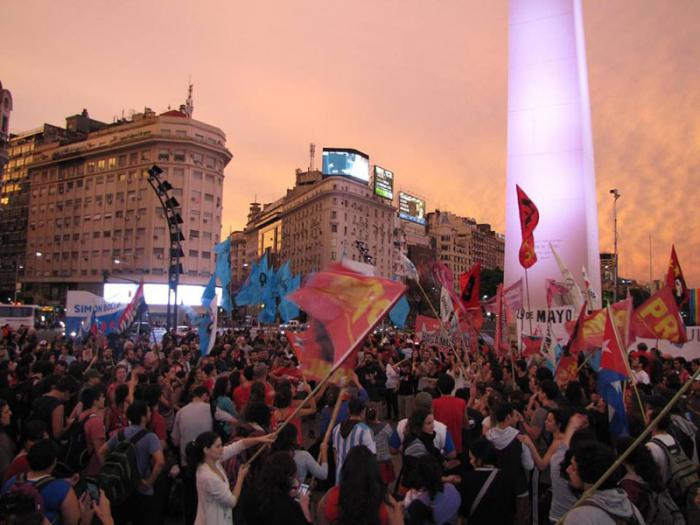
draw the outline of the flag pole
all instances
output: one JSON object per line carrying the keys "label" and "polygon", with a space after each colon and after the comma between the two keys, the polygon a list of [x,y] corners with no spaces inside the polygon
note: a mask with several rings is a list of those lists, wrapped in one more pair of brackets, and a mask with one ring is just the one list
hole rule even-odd
{"label": "flag pole", "polygon": [[690,378],[686,381],[654,419],[649,423],[643,431],[632,443],[615,461],[608,469],[578,500],[573,507],[556,522],[556,525],[564,525],[567,513],[580,506],[624,463],[627,458],[638,446],[644,442],[653,429],[659,422],[664,417],[669,413],[672,407],[678,400],[690,387],[697,378],[700,377],[700,368],[698,368]]}
{"label": "flag pole", "polygon": [[[368,336],[384,315],[376,317],[378,318],[369,325],[357,340],[333,366],[326,375],[292,412],[278,427],[272,434],[276,437],[281,431],[285,427],[298,415],[310,399],[312,399],[325,385],[336,371],[340,369],[345,362],[349,358]],[[270,444],[264,444],[258,448],[245,465],[250,465],[262,452]],[[405,288],[403,293],[399,294],[391,303],[387,308],[384,314],[388,313],[396,304],[405,292]]]}
{"label": "flag pole", "polygon": [[[467,375],[463,367],[462,361],[457,353],[452,340],[440,316],[432,303],[429,298],[425,290],[417,278],[415,281],[427,302],[431,309],[434,315],[438,320],[440,324],[441,330],[448,342],[449,346],[453,353],[457,361],[461,371],[464,379],[466,380]],[[465,351],[465,356],[467,353]]]}
{"label": "flag pole", "polygon": [[624,351],[620,339],[620,337],[615,323],[611,306],[609,304],[606,308],[618,346],[622,352],[626,368],[631,385],[635,393],[645,425],[649,424],[647,416],[637,386],[636,378],[634,376],[629,365],[629,361],[626,349]]}
{"label": "flag pole", "polygon": [[[532,314],[530,300],[530,293],[529,286],[528,271],[525,267],[525,274],[526,292],[527,298],[528,314]],[[530,335],[533,335],[532,322],[532,315],[528,319],[529,323]],[[522,333],[521,335],[521,345],[522,343]]]}

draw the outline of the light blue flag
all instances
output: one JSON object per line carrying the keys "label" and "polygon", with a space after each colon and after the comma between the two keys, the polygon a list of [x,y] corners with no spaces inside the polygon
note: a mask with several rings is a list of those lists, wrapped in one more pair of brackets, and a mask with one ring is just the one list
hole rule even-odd
{"label": "light blue flag", "polygon": [[253,262],[251,266],[251,270],[248,278],[239,291],[235,298],[235,301],[238,306],[242,306],[254,304],[253,297],[253,293],[254,283],[257,282],[258,268],[257,263]]}
{"label": "light blue flag", "polygon": [[294,303],[286,299],[287,295],[295,291],[300,287],[301,281],[301,274],[296,276],[292,277],[286,288],[286,292],[281,297],[279,308],[280,314],[284,322],[288,322],[290,320],[299,316],[300,312],[299,307]]}
{"label": "light blue flag", "polygon": [[596,372],[600,372],[600,365],[602,353],[602,349],[596,349],[593,354],[591,358],[589,360],[589,364],[592,369]]}
{"label": "light blue flag", "polygon": [[214,345],[216,336],[217,316],[218,305],[215,291],[216,283],[216,277],[212,276],[202,295],[201,302],[204,311],[200,315],[197,322],[199,339],[200,353],[203,355],[208,355]]}
{"label": "light blue flag", "polygon": [[401,329],[405,327],[406,320],[410,311],[410,307],[409,303],[405,294],[399,299],[399,300],[389,313],[390,320],[397,328]]}
{"label": "light blue flag", "polygon": [[231,271],[230,262],[231,241],[228,237],[226,240],[216,245],[214,249],[216,256],[215,277],[219,279],[222,287],[222,301],[220,306],[230,315],[233,307],[230,292]]}

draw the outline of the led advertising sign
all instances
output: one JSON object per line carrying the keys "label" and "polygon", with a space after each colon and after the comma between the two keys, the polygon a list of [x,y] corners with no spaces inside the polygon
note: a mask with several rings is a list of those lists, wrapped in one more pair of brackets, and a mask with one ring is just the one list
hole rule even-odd
{"label": "led advertising sign", "polygon": [[394,173],[385,169],[375,165],[374,168],[374,190],[375,194],[389,200],[393,200],[394,195],[393,190]]}
{"label": "led advertising sign", "polygon": [[399,218],[422,225],[426,225],[426,204],[424,200],[404,192],[399,192],[398,196],[399,202]]}

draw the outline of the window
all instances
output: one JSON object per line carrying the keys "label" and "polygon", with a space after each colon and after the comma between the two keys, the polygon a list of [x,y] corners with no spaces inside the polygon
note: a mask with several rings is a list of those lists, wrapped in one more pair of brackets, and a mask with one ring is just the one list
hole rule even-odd
{"label": "window", "polygon": [[192,191],[191,194],[191,201],[198,204],[201,203],[201,192],[199,191]]}
{"label": "window", "polygon": [[138,161],[138,153],[134,152],[129,155],[129,164],[132,165],[136,164]]}
{"label": "window", "polygon": [[175,150],[174,153],[174,161],[179,162],[184,162],[185,160],[185,154],[184,150]]}
{"label": "window", "polygon": [[207,251],[201,251],[202,259],[210,260],[211,258],[211,252]]}
{"label": "window", "polygon": [[186,130],[176,130],[176,136],[181,137],[185,137],[186,135]]}
{"label": "window", "polygon": [[145,150],[141,152],[141,161],[150,161],[151,153],[149,150]]}
{"label": "window", "polygon": [[169,151],[167,150],[159,150],[158,159],[160,161],[169,161]]}
{"label": "window", "polygon": [[104,170],[106,165],[106,161],[104,159],[100,159],[102,160],[97,161],[97,170],[99,171]]}
{"label": "window", "polygon": [[113,183],[115,180],[115,174],[110,174],[106,176],[106,182],[109,183]]}
{"label": "window", "polygon": [[126,165],[127,161],[127,156],[125,155],[120,155],[118,158],[118,165],[119,167],[123,167]]}
{"label": "window", "polygon": [[215,197],[211,194],[205,193],[204,198],[205,202],[213,202],[214,198]]}
{"label": "window", "polygon": [[115,213],[115,218],[123,218],[124,216],[124,211],[122,210],[117,210]]}
{"label": "window", "polygon": [[199,237],[199,231],[197,230],[190,230],[190,239],[198,239]]}
{"label": "window", "polygon": [[100,233],[99,231],[95,231],[94,233],[93,231],[92,238],[95,239],[100,238]]}
{"label": "window", "polygon": [[193,171],[192,174],[192,178],[195,180],[202,180],[202,172],[200,171]]}
{"label": "window", "polygon": [[207,174],[205,178],[206,182],[209,183],[213,184],[214,182],[214,176],[210,174]]}
{"label": "window", "polygon": [[116,167],[117,163],[117,158],[115,157],[110,157],[108,160],[108,168],[110,168],[111,169]]}
{"label": "window", "polygon": [[331,232],[337,232],[337,224],[332,224],[331,227]]}
{"label": "window", "polygon": [[200,253],[196,250],[189,250],[188,255],[190,257],[194,258],[198,258],[199,254]]}

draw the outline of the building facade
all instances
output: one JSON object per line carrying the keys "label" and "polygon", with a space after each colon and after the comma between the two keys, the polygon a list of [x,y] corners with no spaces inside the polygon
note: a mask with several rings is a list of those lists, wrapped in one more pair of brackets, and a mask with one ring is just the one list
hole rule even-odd
{"label": "building facade", "polygon": [[373,259],[378,275],[390,277],[394,274],[394,221],[396,209],[391,202],[375,195],[370,187],[365,183],[341,176],[325,176],[319,171],[298,171],[296,175],[296,185],[283,197],[262,207],[257,203],[252,204],[245,230],[248,261],[257,260],[266,252],[275,268],[289,260],[292,273],[307,274],[324,268],[345,256],[353,260],[363,260],[357,243],[363,243],[368,255]]}
{"label": "building facade", "polygon": [[28,171],[30,191],[25,270],[22,282],[34,302],[63,303],[68,289],[81,289],[101,294],[104,283],[138,281],[142,278],[147,283],[167,283],[169,238],[166,218],[156,195],[147,181],[147,169],[156,164],[164,171],[162,177],[172,185],[171,194],[179,201],[184,233],[181,284],[205,284],[213,271],[215,259],[213,249],[220,237],[224,175],[224,168],[233,157],[225,145],[225,135],[220,129],[191,118],[191,114],[183,107],[159,115],[147,108],[144,112],[88,132],[79,140],[47,143],[36,147]]}
{"label": "building facade", "polygon": [[246,248],[247,242],[246,234],[242,231],[235,231],[230,234],[231,246],[231,284],[232,290],[238,290],[245,281],[248,275],[249,261]]}
{"label": "building facade", "polygon": [[9,159],[8,147],[9,143],[9,132],[10,114],[13,108],[12,96],[10,91],[3,88],[1,81],[0,84],[0,174],[2,174],[4,166],[6,165]]}
{"label": "building facade", "polygon": [[476,263],[480,263],[482,268],[487,269],[503,268],[505,240],[503,236],[493,231],[489,224],[479,224],[473,219],[458,216],[451,212],[437,210],[427,215],[428,227],[427,232],[434,242],[436,259],[448,266],[456,276],[467,271]]}
{"label": "building facade", "polygon": [[0,303],[23,299],[19,284],[24,274],[27,237],[30,193],[29,186],[29,167],[33,161],[35,149],[47,143],[58,143],[66,141],[73,135],[67,129],[45,124],[39,128],[21,133],[10,135],[8,143],[9,160],[3,169],[0,187],[0,244],[3,248],[0,252]]}

